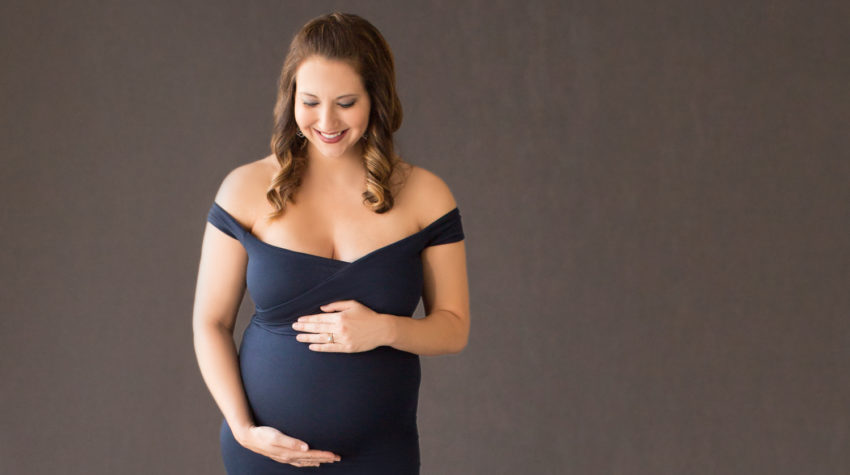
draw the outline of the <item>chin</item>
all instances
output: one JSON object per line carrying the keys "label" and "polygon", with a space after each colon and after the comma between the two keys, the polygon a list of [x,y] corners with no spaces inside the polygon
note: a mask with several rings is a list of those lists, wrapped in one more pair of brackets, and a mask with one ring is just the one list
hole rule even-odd
{"label": "chin", "polygon": [[344,146],[338,146],[341,144],[335,144],[336,146],[327,147],[327,144],[322,143],[315,146],[319,152],[328,157],[340,157],[348,153],[353,149],[351,145],[343,147]]}

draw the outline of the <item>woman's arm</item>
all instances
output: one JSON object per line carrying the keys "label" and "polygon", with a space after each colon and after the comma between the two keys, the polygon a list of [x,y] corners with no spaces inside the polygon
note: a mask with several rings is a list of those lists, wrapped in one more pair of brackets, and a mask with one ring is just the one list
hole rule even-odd
{"label": "woman's arm", "polygon": [[193,330],[195,351],[203,379],[237,440],[254,424],[242,384],[233,334],[237,312],[245,291],[245,274],[247,262],[247,254],[240,242],[207,223],[203,240],[193,312]]}
{"label": "woman's arm", "polygon": [[[465,245],[465,240],[454,242],[425,247],[421,254],[423,266],[423,287],[422,298],[426,317],[417,320],[406,316],[390,318],[389,345],[398,349],[421,355],[435,355],[460,352],[467,345],[470,327],[470,310]],[[423,216],[429,216],[422,223],[429,223],[458,205],[451,191],[442,178],[418,165],[408,181]]]}
{"label": "woman's arm", "polygon": [[[236,317],[246,286],[247,252],[240,241],[226,234],[211,223],[207,223],[202,245],[193,313],[194,347],[203,379],[227,422],[236,441],[245,448],[280,462],[300,467],[316,466],[341,460],[338,455],[328,451],[312,449],[303,441],[289,436],[272,427],[255,425],[241,379],[238,355],[233,338]],[[230,173],[225,179],[214,201],[228,210],[236,210],[248,201],[239,193],[245,189],[263,189],[259,180],[267,178],[260,173],[255,173],[256,167],[242,166]],[[247,214],[241,208],[236,214],[243,216]]]}
{"label": "woman's arm", "polygon": [[467,277],[465,247],[464,241],[426,247],[422,253],[424,285],[423,292],[423,301],[426,317],[419,319],[400,317],[390,318],[389,345],[398,349],[421,355],[436,355],[460,352],[467,345],[470,326],[468,281]]}

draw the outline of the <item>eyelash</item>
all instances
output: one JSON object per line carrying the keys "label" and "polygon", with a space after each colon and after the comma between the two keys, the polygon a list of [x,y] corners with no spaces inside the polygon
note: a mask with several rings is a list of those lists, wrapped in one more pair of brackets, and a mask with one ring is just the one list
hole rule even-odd
{"label": "eyelash", "polygon": [[[337,104],[340,106],[344,108],[348,108],[352,107],[355,103],[356,102],[350,102],[352,103],[342,104]],[[313,107],[319,104],[317,103],[313,103],[303,102],[304,105],[309,107]]]}

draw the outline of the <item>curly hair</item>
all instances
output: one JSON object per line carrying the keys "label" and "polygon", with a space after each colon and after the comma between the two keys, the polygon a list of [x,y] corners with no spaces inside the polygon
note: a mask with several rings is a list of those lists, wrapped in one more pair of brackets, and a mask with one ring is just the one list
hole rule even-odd
{"label": "curly hair", "polygon": [[402,107],[396,91],[394,61],[387,42],[376,28],[366,20],[354,14],[335,12],[312,19],[304,25],[292,40],[279,78],[277,99],[274,109],[274,120],[271,148],[281,166],[265,195],[275,209],[268,217],[273,218],[282,215],[288,200],[295,204],[295,194],[300,185],[307,164],[306,149],[307,139],[296,135],[297,127],[294,116],[295,74],[302,61],[316,54],[324,58],[346,61],[361,76],[371,104],[363,156],[366,172],[366,190],[362,194],[364,203],[377,213],[384,213],[393,207],[394,199],[390,187],[390,180],[394,170],[401,160],[394,152],[393,133],[399,129],[402,121]]}

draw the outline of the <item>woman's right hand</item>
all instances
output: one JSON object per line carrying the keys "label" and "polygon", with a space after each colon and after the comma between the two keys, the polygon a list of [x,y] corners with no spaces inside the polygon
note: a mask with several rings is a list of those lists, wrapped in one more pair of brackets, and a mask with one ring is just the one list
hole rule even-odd
{"label": "woman's right hand", "polygon": [[321,463],[329,463],[339,461],[341,457],[331,452],[310,449],[306,443],[297,439],[285,435],[273,427],[265,426],[252,426],[242,432],[237,440],[243,447],[282,463],[287,463],[298,467],[317,466]]}

